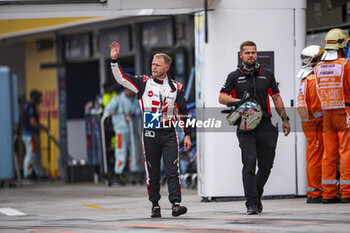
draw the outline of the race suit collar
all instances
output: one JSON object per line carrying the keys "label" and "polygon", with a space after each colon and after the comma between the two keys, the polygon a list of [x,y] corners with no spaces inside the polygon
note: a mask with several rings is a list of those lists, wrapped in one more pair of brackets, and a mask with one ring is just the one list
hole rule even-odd
{"label": "race suit collar", "polygon": [[164,79],[165,80],[169,77],[167,76],[163,79],[159,79],[155,77],[153,77],[155,82],[159,84],[163,84],[164,83]]}
{"label": "race suit collar", "polygon": [[155,82],[159,84],[163,84],[165,82],[163,81],[167,79],[168,83],[172,90],[173,92],[174,90],[175,92],[176,88],[173,83],[172,79],[168,76],[165,76],[167,77],[162,80],[155,78],[157,77],[152,77]]}

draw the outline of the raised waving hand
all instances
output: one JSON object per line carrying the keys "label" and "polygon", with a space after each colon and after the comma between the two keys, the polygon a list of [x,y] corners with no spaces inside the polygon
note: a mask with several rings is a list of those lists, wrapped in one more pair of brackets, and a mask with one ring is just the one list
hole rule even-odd
{"label": "raised waving hand", "polygon": [[115,41],[113,41],[110,45],[110,58],[113,60],[117,60],[120,52],[120,44]]}

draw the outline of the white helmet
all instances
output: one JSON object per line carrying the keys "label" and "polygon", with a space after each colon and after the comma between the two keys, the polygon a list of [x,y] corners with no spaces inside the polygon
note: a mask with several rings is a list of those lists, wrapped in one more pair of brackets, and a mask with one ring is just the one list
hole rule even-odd
{"label": "white helmet", "polygon": [[313,67],[320,61],[323,54],[325,50],[321,46],[315,45],[310,45],[302,50],[301,54],[302,66],[305,67]]}
{"label": "white helmet", "polygon": [[313,68],[321,59],[325,51],[321,46],[315,45],[311,45],[303,49],[301,53],[302,67],[298,74],[297,73],[297,78],[300,79],[306,78],[309,74],[313,72]]}

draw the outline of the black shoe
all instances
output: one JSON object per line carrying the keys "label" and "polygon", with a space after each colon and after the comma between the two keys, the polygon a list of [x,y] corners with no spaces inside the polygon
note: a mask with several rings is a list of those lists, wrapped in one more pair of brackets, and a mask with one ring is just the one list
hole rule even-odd
{"label": "black shoe", "polygon": [[311,197],[307,197],[306,202],[307,203],[311,203],[312,202],[312,198]]}
{"label": "black shoe", "polygon": [[253,215],[258,214],[258,205],[251,205],[247,206],[247,215]]}
{"label": "black shoe", "polygon": [[341,201],[342,200],[337,197],[332,198],[334,199],[325,199],[323,198],[322,202],[323,204],[327,204],[340,203]]}
{"label": "black shoe", "polygon": [[152,210],[151,217],[153,218],[157,217],[161,217],[161,211],[160,206],[154,206],[153,208],[152,206]]}
{"label": "black shoe", "polygon": [[323,201],[323,200],[322,196],[318,196],[320,197],[311,198],[311,203],[322,203]]}
{"label": "black shoe", "polygon": [[187,208],[185,206],[181,206],[178,204],[173,204],[172,207],[172,216],[176,217],[186,213],[187,212]]}
{"label": "black shoe", "polygon": [[350,203],[350,198],[342,198],[341,201],[341,203]]}
{"label": "black shoe", "polygon": [[261,201],[259,201],[258,206],[257,212],[260,213],[261,213],[263,209],[263,205],[262,205]]}

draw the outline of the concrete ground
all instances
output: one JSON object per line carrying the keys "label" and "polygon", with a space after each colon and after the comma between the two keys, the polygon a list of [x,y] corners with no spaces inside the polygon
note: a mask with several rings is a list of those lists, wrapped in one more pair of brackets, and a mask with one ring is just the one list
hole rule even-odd
{"label": "concrete ground", "polygon": [[65,233],[114,232],[179,232],[183,233],[222,232],[350,232],[350,204],[305,204],[305,198],[263,200],[264,210],[261,215],[249,216],[245,214],[244,201],[216,202],[203,203],[195,190],[183,189],[183,202],[189,209],[188,214],[178,217],[172,217],[170,206],[168,202],[166,186],[162,186],[162,199],[160,203],[162,210],[162,218],[150,219],[150,204],[146,198],[146,186],[116,186],[108,187],[103,184],[65,184],[55,183],[23,185],[23,187],[7,188],[0,188],[0,232],[7,233],[19,232],[23,233],[30,232],[34,233],[51,232]]}

